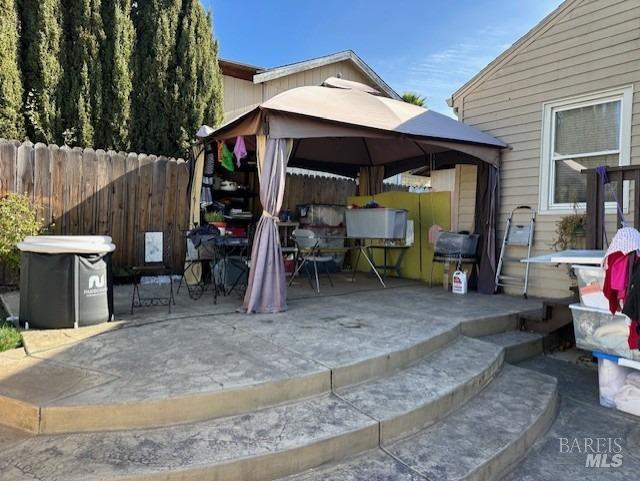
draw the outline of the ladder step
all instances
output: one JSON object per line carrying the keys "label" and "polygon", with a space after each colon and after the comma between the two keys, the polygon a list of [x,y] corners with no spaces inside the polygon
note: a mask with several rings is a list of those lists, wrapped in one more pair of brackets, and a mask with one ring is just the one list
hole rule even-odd
{"label": "ladder step", "polygon": [[521,260],[525,258],[523,257],[504,256],[502,257],[504,263],[504,261],[509,262],[515,262],[520,263]]}
{"label": "ladder step", "polygon": [[498,278],[499,281],[505,280],[508,281],[513,281],[517,282],[524,283],[524,278],[522,277],[515,276],[499,275]]}

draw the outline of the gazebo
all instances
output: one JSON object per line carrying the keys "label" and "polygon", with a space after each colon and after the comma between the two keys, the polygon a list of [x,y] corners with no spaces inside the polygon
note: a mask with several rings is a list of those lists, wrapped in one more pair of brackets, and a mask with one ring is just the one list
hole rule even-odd
{"label": "gazebo", "polygon": [[[361,179],[368,178],[370,193],[375,193],[375,184],[381,184],[382,179],[404,171],[426,166],[437,169],[464,163],[476,164],[478,168],[478,183],[476,205],[476,229],[481,236],[481,258],[478,280],[478,290],[493,294],[496,262],[495,227],[499,196],[499,167],[500,151],[507,145],[485,133],[439,113],[400,101],[379,96],[370,87],[340,79],[330,78],[321,86],[310,86],[291,89],[268,100],[202,138],[202,142],[231,141],[240,136],[244,137],[247,149],[256,153],[260,191],[260,199],[263,209],[254,238],[248,286],[244,301],[245,312],[277,312],[286,309],[286,286],[284,269],[276,223],[283,199],[287,166],[305,168],[354,177],[361,173]],[[192,213],[199,210],[198,188],[192,189]],[[195,166],[196,174],[202,171],[204,161],[200,158]]]}

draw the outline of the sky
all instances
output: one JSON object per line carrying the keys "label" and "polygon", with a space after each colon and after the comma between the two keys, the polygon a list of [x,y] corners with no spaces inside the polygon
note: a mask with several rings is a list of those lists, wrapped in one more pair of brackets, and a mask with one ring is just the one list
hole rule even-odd
{"label": "sky", "polygon": [[354,51],[399,94],[410,91],[426,96],[428,108],[450,115],[452,110],[445,103],[451,94],[560,4],[562,0],[394,0],[325,0],[319,1],[297,0],[201,0],[206,8],[213,12],[214,33],[220,45],[220,57],[263,67],[273,67],[349,49]]}

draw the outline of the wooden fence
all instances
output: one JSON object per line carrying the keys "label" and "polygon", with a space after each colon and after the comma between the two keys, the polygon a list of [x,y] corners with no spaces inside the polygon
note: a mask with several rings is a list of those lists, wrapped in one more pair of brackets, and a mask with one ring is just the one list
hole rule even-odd
{"label": "wooden fence", "polygon": [[81,234],[110,235],[117,247],[113,257],[115,266],[128,266],[143,263],[141,235],[146,231],[165,231],[165,262],[178,270],[183,263],[185,246],[183,230],[188,229],[189,207],[189,167],[184,160],[151,155],[65,147],[0,140],[0,196],[10,192],[26,193],[37,205],[41,216],[50,233],[76,235]]}
{"label": "wooden fence", "polygon": [[[0,196],[10,192],[26,193],[36,204],[49,233],[72,235],[110,235],[117,247],[113,257],[115,267],[125,267],[143,264],[143,236],[146,231],[161,231],[165,233],[165,263],[179,273],[184,263],[185,245],[185,232],[189,227],[189,166],[184,160],[152,155],[65,147],[0,139]],[[311,203],[345,204],[348,197],[356,195],[356,184],[354,180],[308,175],[288,175],[283,208],[294,210],[298,204]],[[14,282],[0,265],[0,283]],[[385,190],[407,190],[402,186],[385,185]]]}
{"label": "wooden fence", "polygon": [[[288,209],[294,211],[297,205],[311,203],[338,204],[345,205],[349,197],[357,195],[357,186],[355,181],[351,179],[346,179],[312,175],[296,174],[292,175],[287,175],[283,205],[283,209]],[[408,191],[408,186],[389,184],[383,184],[384,192],[395,191]]]}

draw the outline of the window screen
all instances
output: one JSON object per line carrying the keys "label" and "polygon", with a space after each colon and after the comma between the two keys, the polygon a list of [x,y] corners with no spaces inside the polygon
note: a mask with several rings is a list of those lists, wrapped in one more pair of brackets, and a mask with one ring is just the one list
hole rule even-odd
{"label": "window screen", "polygon": [[[553,202],[557,204],[574,204],[586,201],[586,176],[579,172],[583,169],[593,168],[601,165],[618,166],[619,160],[621,117],[621,101],[618,100],[570,109],[561,110],[554,112],[555,129],[554,130],[552,167],[554,170]],[[605,193],[607,201],[613,200],[612,192],[618,187],[612,182],[606,189]]]}

